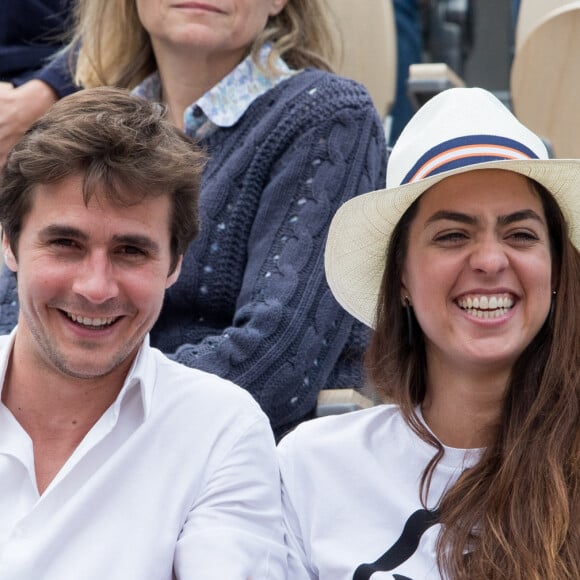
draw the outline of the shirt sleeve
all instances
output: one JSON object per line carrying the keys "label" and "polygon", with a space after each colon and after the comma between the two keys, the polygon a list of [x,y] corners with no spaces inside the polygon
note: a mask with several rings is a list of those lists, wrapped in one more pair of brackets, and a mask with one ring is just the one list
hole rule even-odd
{"label": "shirt sleeve", "polygon": [[220,460],[210,474],[202,492],[189,512],[176,547],[174,568],[177,580],[214,580],[220,578],[231,580],[282,580],[286,578],[287,549],[284,544],[281,517],[281,506],[279,473],[273,438],[267,421],[265,417],[251,425],[232,447],[222,452]]}
{"label": "shirt sleeve", "polygon": [[291,456],[294,448],[291,434],[283,439],[278,446],[278,455],[280,463],[282,491],[282,507],[285,542],[288,547],[288,578],[292,580],[318,580],[318,575],[311,570],[302,532],[299,517],[292,501],[292,495],[289,491],[287,485],[292,477]]}
{"label": "shirt sleeve", "polygon": [[[232,324],[219,335],[208,336],[198,343],[185,343],[172,355],[181,363],[226,377],[249,391],[266,411],[278,436],[284,433],[285,427],[304,418],[315,407],[318,392],[337,376],[336,369],[342,364],[357,368],[350,385],[333,383],[329,386],[360,386],[360,368],[364,344],[356,344],[350,361],[341,359],[361,327],[335,300],[326,282],[324,270],[324,248],[329,224],[336,210],[347,200],[359,194],[383,187],[386,164],[386,147],[383,128],[370,99],[366,94],[358,100],[343,100],[320,90],[312,92],[311,106],[291,110],[292,123],[302,128],[276,162],[262,193],[247,248],[247,262]],[[273,135],[271,141],[284,139],[284,135]],[[276,131],[283,132],[285,124],[282,120]],[[266,148],[270,143],[256,145]]]}

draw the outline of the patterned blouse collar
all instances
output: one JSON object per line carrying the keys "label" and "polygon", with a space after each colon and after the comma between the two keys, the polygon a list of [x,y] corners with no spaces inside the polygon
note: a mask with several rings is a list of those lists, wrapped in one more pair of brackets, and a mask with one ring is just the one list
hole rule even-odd
{"label": "patterned blouse collar", "polygon": [[[243,115],[254,101],[259,97],[287,78],[298,72],[290,69],[280,57],[275,61],[276,76],[266,76],[249,55],[234,69],[216,85],[185,110],[184,117],[185,132],[193,136],[202,137],[212,132],[219,127],[223,128],[233,126]],[[145,79],[133,90],[133,94],[151,100],[160,100],[161,90],[160,78],[158,72],[154,72]],[[259,58],[265,64],[272,49],[271,45],[267,45],[261,48]]]}

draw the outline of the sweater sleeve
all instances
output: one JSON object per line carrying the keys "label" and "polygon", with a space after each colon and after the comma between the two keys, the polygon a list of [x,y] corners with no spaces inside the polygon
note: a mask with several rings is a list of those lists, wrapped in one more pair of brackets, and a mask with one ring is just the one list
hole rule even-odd
{"label": "sweater sleeve", "polygon": [[18,302],[16,278],[15,274],[4,264],[1,266],[0,283],[0,334],[9,334],[17,324],[19,308]]}
{"label": "sweater sleeve", "polygon": [[80,89],[74,82],[71,68],[69,63],[70,57],[70,47],[62,51],[53,59],[49,62],[32,77],[42,81],[49,85],[55,92],[60,99]]}
{"label": "sweater sleeve", "polygon": [[[311,87],[292,105],[264,142],[254,145],[261,150],[279,148],[281,143],[288,143],[270,169],[248,241],[246,266],[232,324],[219,335],[208,336],[196,344],[183,344],[174,355],[179,362],[226,377],[251,392],[269,417],[277,435],[306,416],[315,406],[318,393],[336,373],[336,367],[354,332],[355,320],[338,305],[326,283],[324,271],[324,249],[328,227],[335,212],[343,202],[358,194],[383,187],[386,164],[386,147],[382,125],[369,97],[359,85],[337,78],[330,86]],[[253,179],[259,183],[263,178],[257,168]],[[360,368],[360,359],[354,363]]]}

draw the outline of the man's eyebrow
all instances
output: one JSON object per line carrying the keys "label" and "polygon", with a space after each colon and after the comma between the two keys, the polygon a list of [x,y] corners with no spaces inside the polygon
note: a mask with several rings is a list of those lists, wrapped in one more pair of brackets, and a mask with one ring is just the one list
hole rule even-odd
{"label": "man's eyebrow", "polygon": [[39,235],[45,237],[58,237],[79,239],[84,241],[89,237],[83,232],[77,228],[67,225],[52,224],[40,230]]}
{"label": "man's eyebrow", "polygon": [[[51,224],[40,231],[40,235],[44,237],[55,237],[70,238],[86,242],[90,238],[87,234],[81,230],[72,226],[68,225]],[[147,236],[138,234],[124,234],[113,236],[113,243],[135,246],[153,253],[159,253],[160,249],[158,244],[154,240]]]}

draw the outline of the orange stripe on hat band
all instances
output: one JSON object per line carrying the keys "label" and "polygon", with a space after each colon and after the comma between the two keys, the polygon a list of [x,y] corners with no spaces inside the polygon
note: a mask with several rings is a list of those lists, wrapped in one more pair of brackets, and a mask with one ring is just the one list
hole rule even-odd
{"label": "orange stripe on hat band", "polygon": [[[520,150],[515,148],[505,146],[490,144],[479,144],[475,145],[466,145],[449,149],[436,155],[421,165],[413,175],[406,181],[410,183],[427,177],[434,173],[440,173],[439,169],[444,166],[452,163],[454,167],[474,164],[473,159],[469,162],[469,158],[489,158],[509,160],[519,160],[530,159],[531,157]],[[464,164],[460,163],[461,160],[466,160]]]}

